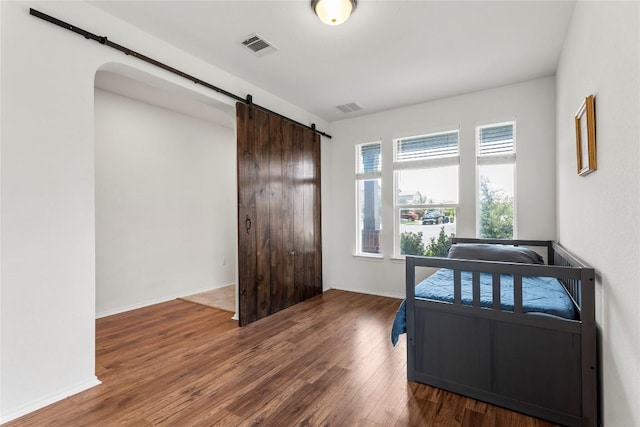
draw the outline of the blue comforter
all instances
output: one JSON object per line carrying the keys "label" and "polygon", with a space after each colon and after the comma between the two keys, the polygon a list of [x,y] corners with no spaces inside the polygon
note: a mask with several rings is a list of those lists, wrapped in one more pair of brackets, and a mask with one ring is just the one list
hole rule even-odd
{"label": "blue comforter", "polygon": [[[556,278],[542,277],[528,277],[524,276],[522,281],[523,305],[523,312],[553,315],[568,319],[575,319],[574,305],[561,283]],[[436,273],[419,283],[414,290],[417,298],[448,302],[454,302],[453,281],[453,270],[447,269],[439,269]],[[501,310],[513,311],[513,275],[501,275]],[[492,275],[487,273],[480,273],[480,286],[481,306],[491,308],[493,303],[492,290]],[[405,301],[403,300],[396,314],[391,333],[391,340],[394,346],[396,345],[400,334],[405,333],[406,329]],[[462,305],[472,305],[472,272],[461,272],[461,289]]]}

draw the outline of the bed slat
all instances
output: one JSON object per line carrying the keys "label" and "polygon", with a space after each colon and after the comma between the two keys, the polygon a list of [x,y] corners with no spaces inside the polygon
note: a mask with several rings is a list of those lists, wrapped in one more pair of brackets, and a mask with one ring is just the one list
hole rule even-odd
{"label": "bed slat", "polygon": [[460,304],[462,303],[461,294],[461,271],[459,270],[454,270],[454,303],[456,304]]}
{"label": "bed slat", "polygon": [[522,285],[522,276],[514,274],[513,276],[514,286],[514,313],[522,313],[523,311]]}
{"label": "bed slat", "polygon": [[493,301],[492,308],[496,310],[501,310],[501,298],[500,277],[500,273],[492,273],[492,299]]}
{"label": "bed slat", "polygon": [[480,307],[481,303],[480,292],[480,273],[474,271],[472,274],[472,290],[473,294],[472,301],[473,306],[478,307]]}

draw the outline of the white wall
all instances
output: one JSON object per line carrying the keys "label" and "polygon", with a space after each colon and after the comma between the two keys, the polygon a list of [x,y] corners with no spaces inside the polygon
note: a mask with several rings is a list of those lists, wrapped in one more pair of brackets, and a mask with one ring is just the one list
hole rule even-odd
{"label": "white wall", "polygon": [[187,295],[233,283],[235,279],[236,223],[236,140],[234,130],[96,88],[95,97],[96,216],[96,309],[98,317],[159,301]]}
{"label": "white wall", "polygon": [[0,309],[1,347],[0,421],[11,419],[96,384],[95,371],[95,307],[94,110],[94,75],[104,63],[119,62],[216,99],[221,96],[154,67],[29,15],[29,6],[133,48],[242,96],[251,93],[256,102],[304,123],[316,123],[320,129],[328,127],[325,121],[141,31],[83,2],[4,2],[0,3],[2,94],[0,188],[2,202],[0,213],[0,263],[2,296]]}
{"label": "white wall", "polygon": [[[557,123],[558,237],[560,242],[596,268],[597,321],[601,335],[600,348],[604,426],[640,426],[640,309],[640,227],[640,168],[640,129],[639,4],[635,2],[577,2],[557,73]],[[588,94],[594,94],[596,101],[596,133],[598,170],[585,177],[577,177],[576,166],[574,116],[582,101]]]}
{"label": "white wall", "polygon": [[[517,170],[516,183],[517,237],[529,239],[555,239],[555,154],[554,147],[555,125],[554,109],[555,95],[554,79],[549,77],[456,97],[332,123],[333,139],[329,147],[329,201],[325,198],[322,203],[330,203],[324,236],[326,248],[323,255],[325,262],[324,278],[325,286],[395,296],[404,296],[404,261],[391,260],[393,243],[393,175],[392,170],[393,138],[460,128],[460,187],[456,234],[461,237],[475,237],[476,186],[475,181],[475,126],[512,120],[517,120]],[[382,139],[383,184],[382,195],[382,239],[384,259],[354,257],[356,229],[355,218],[355,145]]]}

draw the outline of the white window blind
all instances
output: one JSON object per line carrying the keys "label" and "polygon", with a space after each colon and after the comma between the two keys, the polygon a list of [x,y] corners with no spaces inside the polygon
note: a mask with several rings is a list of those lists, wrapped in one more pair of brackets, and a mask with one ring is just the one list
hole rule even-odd
{"label": "white window blind", "polygon": [[358,158],[356,174],[369,174],[381,172],[381,142],[377,142],[373,143],[363,144],[357,146],[357,158]]}
{"label": "white window blind", "polygon": [[422,160],[432,160],[458,156],[458,131],[450,131],[441,133],[405,138],[396,140],[396,162],[406,162]]}
{"label": "white window blind", "polygon": [[514,138],[514,128],[513,124],[505,124],[501,125],[483,127],[479,128],[478,141],[478,157],[513,155],[515,153]]}

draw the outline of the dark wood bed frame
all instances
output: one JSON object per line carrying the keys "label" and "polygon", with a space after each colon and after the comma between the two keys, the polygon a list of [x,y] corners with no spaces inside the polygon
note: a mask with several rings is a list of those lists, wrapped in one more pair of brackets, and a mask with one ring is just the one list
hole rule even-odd
{"label": "dark wood bed frame", "polygon": [[[455,238],[454,243],[487,243],[546,248],[546,265],[406,256],[407,367],[408,380],[427,384],[563,425],[576,426],[596,426],[598,422],[597,350],[595,312],[594,269],[587,266],[553,241],[465,239]],[[579,317],[577,321],[550,316],[522,313],[522,276],[555,277],[562,283],[573,300]],[[454,270],[454,303],[448,303],[415,298],[416,267],[448,268]],[[499,274],[511,274],[514,279],[514,311],[501,311],[499,298],[494,299],[492,309],[481,308],[479,301],[479,272],[493,273],[493,295],[499,295]],[[473,305],[461,305],[460,271],[474,271],[473,289]]]}

